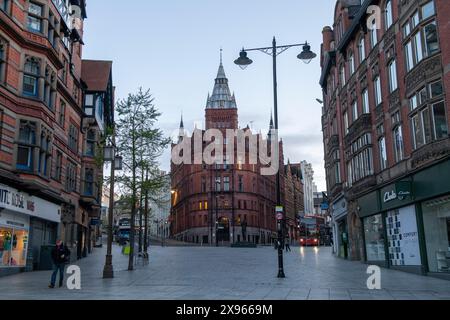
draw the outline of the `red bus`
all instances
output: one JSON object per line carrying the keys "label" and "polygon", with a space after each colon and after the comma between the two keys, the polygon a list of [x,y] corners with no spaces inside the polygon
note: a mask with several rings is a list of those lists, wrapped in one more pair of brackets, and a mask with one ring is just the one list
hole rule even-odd
{"label": "red bus", "polygon": [[324,217],[316,216],[306,216],[300,219],[300,246],[318,246],[323,245],[324,241],[322,233],[324,228],[326,224]]}

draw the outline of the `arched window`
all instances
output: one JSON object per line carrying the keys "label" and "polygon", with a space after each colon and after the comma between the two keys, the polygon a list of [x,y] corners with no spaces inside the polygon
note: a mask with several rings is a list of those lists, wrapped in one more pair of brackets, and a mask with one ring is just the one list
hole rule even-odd
{"label": "arched window", "polygon": [[344,63],[340,68],[340,74],[341,88],[345,86],[346,82],[345,65]]}
{"label": "arched window", "polygon": [[378,36],[377,29],[378,27],[376,23],[376,19],[373,19],[372,23],[370,27],[370,35],[371,47],[372,49],[377,45],[378,41]]}
{"label": "arched window", "polygon": [[349,62],[350,76],[352,76],[354,74],[355,70],[355,60],[353,52],[351,52],[350,51],[348,60]]}
{"label": "arched window", "polygon": [[39,94],[38,81],[40,74],[40,68],[39,61],[34,58],[27,58],[24,66],[23,85],[23,94],[27,96],[38,97]]}
{"label": "arched window", "polygon": [[392,0],[389,0],[386,2],[385,9],[385,27],[387,31],[392,25],[393,23]]}
{"label": "arched window", "polygon": [[358,46],[359,58],[359,62],[361,63],[366,59],[366,55],[365,40],[364,35],[361,35],[360,39],[359,40]]}

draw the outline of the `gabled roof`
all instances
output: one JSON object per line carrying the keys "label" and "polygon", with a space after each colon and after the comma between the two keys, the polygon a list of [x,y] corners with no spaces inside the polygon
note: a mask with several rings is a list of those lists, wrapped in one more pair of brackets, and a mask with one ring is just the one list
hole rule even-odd
{"label": "gabled roof", "polygon": [[103,92],[107,90],[111,75],[112,67],[112,61],[82,60],[82,70],[81,74],[82,80],[86,83],[87,87],[87,91]]}

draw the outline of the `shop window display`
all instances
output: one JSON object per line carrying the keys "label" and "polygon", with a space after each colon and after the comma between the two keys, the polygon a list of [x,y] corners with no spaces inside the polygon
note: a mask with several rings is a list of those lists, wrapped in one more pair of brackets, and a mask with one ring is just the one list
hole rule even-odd
{"label": "shop window display", "polygon": [[0,227],[0,267],[22,267],[26,265],[26,256],[28,241],[28,232],[24,230],[15,230],[13,229]]}
{"label": "shop window display", "polygon": [[450,196],[429,201],[422,205],[425,233],[429,272],[445,273],[450,273]]}
{"label": "shop window display", "polygon": [[416,214],[414,206],[410,206],[388,212],[386,220],[389,251],[389,258],[391,266],[421,266],[421,261]]}
{"label": "shop window display", "polygon": [[382,215],[377,215],[364,219],[364,227],[366,247],[367,257],[367,261],[385,261],[386,257],[385,248],[385,239],[383,222]]}

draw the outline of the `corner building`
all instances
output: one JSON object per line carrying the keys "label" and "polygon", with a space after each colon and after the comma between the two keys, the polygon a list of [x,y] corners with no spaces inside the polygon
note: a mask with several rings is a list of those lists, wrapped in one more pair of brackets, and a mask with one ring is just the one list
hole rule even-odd
{"label": "corner building", "polygon": [[[109,100],[98,100],[95,106],[100,117],[94,118],[85,112],[85,99],[92,81],[82,78],[83,22],[87,16],[85,0],[1,0],[0,5],[0,276],[22,271],[47,270],[51,265],[45,246],[54,244],[57,238],[61,238],[70,248],[72,261],[84,257],[93,249],[92,223],[100,214],[101,179],[103,171],[94,160],[103,132],[103,127],[112,123],[112,89],[102,88]],[[75,24],[73,12],[81,13]],[[96,78],[104,76],[97,73]]]}
{"label": "corner building", "polygon": [[[398,0],[362,0],[358,1],[337,1],[333,26],[324,28],[321,60],[322,72],[320,83],[323,89],[324,105],[322,118],[328,191],[333,219],[336,251],[339,256],[399,270],[448,278],[450,274],[450,143],[449,133],[450,111],[449,105],[450,83],[450,45],[447,40],[450,34],[450,3],[445,0],[402,1]],[[380,6],[380,19],[371,19],[367,11],[371,5]]]}
{"label": "corner building", "polygon": [[[260,174],[261,163],[253,165],[243,159],[239,159],[235,141],[234,164],[226,155],[226,147],[231,144],[226,139],[223,143],[224,151],[224,159],[223,164],[208,165],[204,164],[186,164],[176,165],[172,163],[172,189],[171,236],[179,240],[208,245],[228,245],[245,241],[263,245],[272,243],[273,239],[276,235],[275,208],[276,204],[276,176],[264,176]],[[208,95],[205,113],[206,130],[214,128],[222,131],[224,138],[227,129],[239,130],[238,117],[238,110],[235,97],[230,91],[222,63],[219,68],[212,95]],[[291,238],[295,238],[296,214],[299,206],[303,201],[298,171],[284,166],[282,143],[280,141],[280,167],[283,178],[287,173],[293,176],[289,181],[281,179],[282,200],[286,196],[293,195],[287,206],[288,224],[287,228],[291,234]],[[184,133],[184,124],[181,120],[180,129],[180,142],[187,138]],[[244,239],[241,226],[244,220],[247,224],[247,238]],[[192,136],[198,135],[203,138],[205,131],[196,128]],[[247,134],[258,137],[247,126],[244,130]],[[248,145],[245,152],[245,158],[249,159],[249,150]],[[273,130],[273,120],[269,126]],[[207,146],[204,142],[202,151]],[[194,146],[192,142],[192,151]]]}

